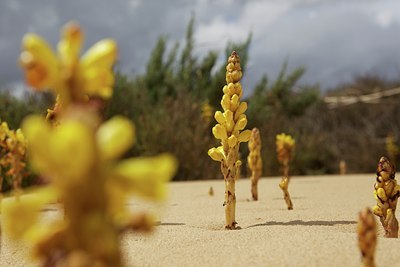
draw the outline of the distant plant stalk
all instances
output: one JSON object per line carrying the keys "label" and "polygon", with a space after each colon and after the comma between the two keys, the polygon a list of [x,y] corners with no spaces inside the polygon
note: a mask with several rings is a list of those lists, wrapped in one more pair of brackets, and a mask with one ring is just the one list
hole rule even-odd
{"label": "distant plant stalk", "polygon": [[251,192],[253,200],[258,200],[258,181],[261,175],[262,171],[261,145],[261,141],[260,134],[259,130],[257,128],[253,128],[251,136],[248,144],[249,150],[249,154],[247,159],[249,168],[251,171]]}
{"label": "distant plant stalk", "polygon": [[221,101],[221,106],[225,112],[216,111],[214,117],[218,123],[213,127],[212,131],[215,137],[221,140],[221,146],[216,148],[212,148],[207,152],[213,160],[221,162],[221,171],[224,177],[225,185],[225,200],[224,204],[225,208],[226,229],[235,229],[237,224],[235,217],[236,200],[235,189],[235,182],[239,175],[241,163],[238,156],[239,146],[241,142],[247,142],[251,134],[250,130],[241,131],[246,127],[247,119],[244,113],[247,108],[247,102],[239,102],[242,95],[242,87],[240,82],[242,75],[240,63],[240,59],[235,50],[228,59],[226,78],[227,85],[224,86],[223,90],[224,94]]}
{"label": "distant plant stalk", "polygon": [[374,186],[375,189],[374,194],[377,204],[373,209],[373,213],[380,218],[381,223],[385,230],[385,237],[396,238],[398,237],[398,228],[399,230],[398,222],[395,216],[397,201],[400,195],[400,185],[398,185],[395,176],[395,168],[393,164],[385,157],[381,157],[378,164],[377,171],[377,175],[376,182]]}
{"label": "distant plant stalk", "polygon": [[362,267],[375,267],[375,263],[374,256],[376,248],[377,240],[377,231],[376,222],[373,214],[368,207],[359,213],[359,217],[357,229],[358,237],[358,244],[361,252],[362,260]]}
{"label": "distant plant stalk", "polygon": [[281,181],[279,185],[282,190],[283,190],[284,196],[285,201],[289,210],[293,210],[293,206],[288,189],[288,185],[290,180],[289,171],[289,163],[293,156],[294,152],[295,144],[295,140],[289,135],[284,134],[286,133],[281,133],[276,136],[277,157],[279,162],[282,166],[283,172],[283,176]]}

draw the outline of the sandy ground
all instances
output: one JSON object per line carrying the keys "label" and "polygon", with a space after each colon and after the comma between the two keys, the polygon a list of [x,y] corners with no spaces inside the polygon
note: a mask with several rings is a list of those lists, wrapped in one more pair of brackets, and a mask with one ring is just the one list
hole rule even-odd
{"label": "sandy ground", "polygon": [[[159,215],[161,223],[152,234],[126,233],[122,241],[123,253],[128,266],[346,266],[360,266],[360,253],[358,249],[356,231],[358,212],[365,207],[374,205],[373,186],[376,177],[372,174],[362,175],[292,177],[289,188],[294,206],[294,210],[288,211],[278,184],[281,178],[262,178],[259,183],[259,202],[250,201],[250,180],[243,178],[237,182],[237,221],[242,229],[233,231],[224,230],[224,213],[223,202],[224,184],[222,180],[187,182],[174,182],[170,184],[170,196],[168,201],[162,205],[150,205],[133,201],[129,203],[133,210],[147,209]],[[379,236],[376,257],[377,266],[400,266],[400,240],[383,238],[383,229],[378,222]],[[1,251],[0,266],[35,266],[27,263],[25,256],[27,248],[13,243],[3,236]],[[215,196],[208,196],[209,186],[214,188]],[[56,211],[48,210],[46,216],[54,215]]]}

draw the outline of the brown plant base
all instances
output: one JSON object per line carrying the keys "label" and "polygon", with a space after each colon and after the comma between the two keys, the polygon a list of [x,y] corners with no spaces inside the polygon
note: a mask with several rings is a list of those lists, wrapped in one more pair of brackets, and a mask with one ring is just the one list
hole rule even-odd
{"label": "brown plant base", "polygon": [[253,201],[257,201],[258,199],[258,188],[257,190],[258,179],[252,179],[251,182],[251,192]]}
{"label": "brown plant base", "polygon": [[284,195],[284,198],[288,208],[288,210],[293,210],[293,204],[291,200],[290,195],[288,191],[289,178],[287,177],[283,177],[281,181],[279,185],[279,186],[282,190]]}
{"label": "brown plant base", "polygon": [[385,230],[385,234],[384,236],[388,238],[398,238],[399,225],[397,220],[391,209],[388,209],[387,212],[386,219],[385,219],[382,217],[380,217],[380,220]]}

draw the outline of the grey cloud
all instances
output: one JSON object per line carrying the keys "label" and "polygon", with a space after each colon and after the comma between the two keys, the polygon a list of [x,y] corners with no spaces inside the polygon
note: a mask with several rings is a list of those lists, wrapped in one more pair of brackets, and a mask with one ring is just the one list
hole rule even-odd
{"label": "grey cloud", "polygon": [[[0,82],[9,83],[21,80],[22,75],[16,63],[19,53],[21,38],[28,31],[35,31],[55,46],[59,38],[59,29],[70,19],[78,20],[86,32],[86,48],[102,38],[112,37],[118,41],[120,49],[120,66],[126,73],[141,73],[152,49],[159,35],[167,35],[171,44],[184,39],[186,27],[192,12],[196,14],[196,29],[204,29],[204,36],[196,41],[198,45],[196,53],[202,55],[211,48],[221,51],[228,39],[241,40],[252,30],[254,38],[250,50],[250,67],[245,76],[244,84],[251,88],[264,72],[272,78],[276,76],[284,59],[288,57],[291,69],[301,64],[307,66],[308,70],[302,81],[306,83],[319,83],[324,86],[332,86],[341,81],[350,79],[353,74],[374,71],[392,78],[399,74],[400,62],[399,54],[400,40],[399,32],[400,24],[396,13],[392,14],[382,13],[377,24],[375,16],[377,7],[392,12],[395,0],[374,2],[374,8],[368,8],[370,1],[291,1],[281,14],[275,18],[268,24],[263,24],[267,17],[253,18],[249,8],[262,6],[260,1],[214,1],[208,0],[186,1],[182,0],[166,1],[117,0],[111,2],[106,0],[66,1],[38,0],[2,0],[0,4]],[[229,26],[231,30],[238,34],[221,34],[225,26]],[[221,21],[219,30],[214,28],[217,17]],[[215,33],[216,39],[208,39],[210,32]],[[267,1],[275,5],[280,1]]]}

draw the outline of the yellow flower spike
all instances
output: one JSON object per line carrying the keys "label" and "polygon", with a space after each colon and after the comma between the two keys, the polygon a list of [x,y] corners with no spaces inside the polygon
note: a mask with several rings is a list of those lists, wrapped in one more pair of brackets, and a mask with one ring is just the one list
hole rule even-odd
{"label": "yellow flower spike", "polygon": [[212,148],[208,150],[208,154],[213,160],[221,162],[221,170],[224,177],[225,185],[225,218],[226,222],[225,229],[235,229],[237,224],[235,219],[236,209],[235,180],[239,178],[241,163],[239,159],[239,143],[249,141],[251,131],[247,131],[240,132],[245,126],[247,122],[247,118],[243,114],[247,108],[247,104],[239,101],[242,94],[239,79],[241,75],[240,59],[236,52],[232,52],[231,56],[228,59],[226,77],[227,84],[222,89],[224,94],[221,101],[221,105],[224,112],[216,111],[215,118],[218,123],[213,129],[214,136],[219,139],[220,135],[215,134],[220,126],[226,133],[226,139],[222,139],[221,144],[218,148]]}
{"label": "yellow flower spike", "polygon": [[22,43],[22,47],[23,51],[20,57],[20,64],[26,70],[25,77],[27,84],[31,86],[36,89],[41,90],[56,87],[59,78],[59,74],[58,63],[57,58],[52,50],[45,40],[35,34],[26,34],[23,39]]}
{"label": "yellow flower spike", "polygon": [[135,138],[135,129],[132,123],[127,119],[121,116],[116,116],[102,124],[98,129],[96,135],[96,141],[97,141],[101,156],[105,159],[116,159],[124,153],[134,144]]}
{"label": "yellow flower spike", "polygon": [[233,135],[231,135],[228,139],[228,144],[230,148],[232,148],[238,144],[238,142],[237,138]]}
{"label": "yellow flower spike", "polygon": [[227,139],[227,133],[226,129],[222,125],[218,124],[216,125],[212,128],[212,130],[213,134],[216,139],[224,140]]}
{"label": "yellow flower spike", "polygon": [[400,195],[399,187],[395,178],[395,168],[393,164],[385,157],[381,157],[378,164],[376,181],[374,185],[374,196],[377,202],[377,204],[373,209],[374,214],[379,217],[382,225],[385,231],[385,237],[396,238],[398,237],[398,222],[395,216],[397,201]]}
{"label": "yellow flower spike", "polygon": [[209,149],[208,154],[214,161],[217,161],[222,162],[220,161],[225,160],[225,156],[224,155],[222,146],[221,146],[217,148],[213,148]]}
{"label": "yellow flower spike", "polygon": [[115,174],[114,181],[127,191],[132,191],[142,196],[156,200],[160,200],[164,198],[166,188],[165,184],[174,174],[177,168],[177,162],[175,158],[168,154],[163,154],[158,156],[150,158],[134,158],[121,161],[115,168],[114,172]]}
{"label": "yellow flower spike", "polygon": [[60,57],[61,61],[65,63],[69,68],[73,68],[75,64],[77,64],[79,59],[80,53],[82,46],[84,37],[81,29],[77,23],[73,22],[68,22],[64,27],[62,33],[61,39],[58,45],[58,50]]}
{"label": "yellow flower spike", "polygon": [[[94,141],[90,130],[87,126],[76,121],[66,121],[58,127],[53,129],[45,120],[38,116],[31,116],[23,121],[23,130],[29,142],[32,165],[37,171],[50,177],[57,178],[57,181],[63,184],[77,182],[91,168],[94,158]],[[67,161],[65,159],[74,159]]]}
{"label": "yellow flower spike", "polygon": [[293,205],[288,191],[288,186],[290,178],[289,173],[289,162],[292,158],[294,154],[295,142],[293,138],[289,135],[284,134],[286,133],[281,133],[276,136],[276,147],[278,162],[282,165],[283,173],[282,182],[286,180],[286,186],[284,189],[280,184],[280,186],[283,191],[285,200],[289,210],[293,209]]}
{"label": "yellow flower spike", "polygon": [[251,172],[251,178],[250,176],[251,184],[251,189],[252,199],[256,201],[258,200],[258,186],[257,188],[259,178],[261,177],[262,171],[261,145],[261,139],[259,130],[257,128],[253,128],[250,139],[248,145],[249,150],[249,154],[247,158],[248,164],[248,166]]}

